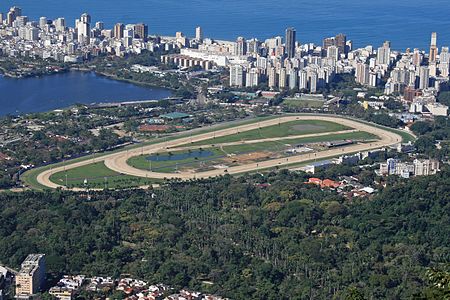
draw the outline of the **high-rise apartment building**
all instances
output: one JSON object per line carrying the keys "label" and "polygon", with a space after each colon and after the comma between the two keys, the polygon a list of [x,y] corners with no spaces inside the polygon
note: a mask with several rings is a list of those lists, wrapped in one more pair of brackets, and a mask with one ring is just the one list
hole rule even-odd
{"label": "high-rise apartment building", "polygon": [[269,88],[276,88],[277,86],[277,72],[275,67],[270,67],[268,70],[268,84]]}
{"label": "high-rise apartment building", "polygon": [[426,66],[422,66],[419,70],[419,89],[425,89],[429,87],[430,75],[430,71],[428,67]]}
{"label": "high-rise apartment building", "polygon": [[442,47],[439,60],[441,64],[442,63],[450,63],[450,60],[449,47]]}
{"label": "high-rise apartment building", "polygon": [[116,23],[114,27],[114,38],[117,39],[122,39],[124,36],[124,31],[125,27],[124,24],[120,23]]}
{"label": "high-rise apartment building", "polygon": [[345,34],[339,33],[341,34],[336,35],[335,40],[335,46],[338,48],[339,54],[347,54],[347,38]]}
{"label": "high-rise apartment building", "polygon": [[47,25],[47,21],[48,23],[47,17],[40,17],[39,22],[39,26],[41,29],[45,29],[43,28]]}
{"label": "high-rise apartment building", "polygon": [[335,37],[328,37],[330,38],[325,38],[323,41],[323,49],[325,49],[325,50],[329,48],[330,47],[335,45]]}
{"label": "high-rise apartment building", "polygon": [[309,82],[308,83],[310,93],[315,93],[317,92],[318,84],[318,76],[317,72],[313,71],[311,72],[309,72],[308,75]]}
{"label": "high-rise apartment building", "polygon": [[104,30],[104,23],[100,21],[99,21],[95,23],[95,28],[101,31],[102,30]]}
{"label": "high-rise apartment building", "polygon": [[91,16],[89,14],[85,13],[83,13],[80,18],[80,21],[85,23],[89,23],[90,25],[91,21]]}
{"label": "high-rise apartment building", "polygon": [[137,38],[141,39],[146,40],[148,36],[148,27],[146,24],[142,23],[139,23],[134,26],[134,33]]}
{"label": "high-rise apartment building", "polygon": [[66,27],[66,23],[64,18],[57,18],[53,23],[56,29],[56,31],[61,32],[65,31]]}
{"label": "high-rise apartment building", "polygon": [[246,55],[247,53],[247,44],[245,38],[241,37],[238,37],[235,44],[235,55],[240,56]]}
{"label": "high-rise apartment building", "polygon": [[389,41],[385,41],[382,47],[378,48],[377,55],[377,64],[380,65],[389,65],[390,63],[390,53],[391,55],[390,43]]}
{"label": "high-rise apartment building", "polygon": [[257,68],[251,68],[246,74],[246,87],[254,87],[259,85],[259,72]]}
{"label": "high-rise apartment building", "polygon": [[298,86],[298,73],[297,69],[294,68],[289,71],[289,89],[293,90],[297,88]]}
{"label": "high-rise apartment building", "polygon": [[422,54],[421,54],[419,49],[418,48],[414,48],[413,55],[413,64],[416,66],[420,66],[422,62]]}
{"label": "high-rise apartment building", "polygon": [[16,299],[29,299],[33,295],[37,293],[44,288],[45,280],[45,254],[29,254],[22,264],[20,272],[16,275]]}
{"label": "high-rise apartment building", "polygon": [[7,24],[8,26],[12,26],[14,21],[16,20],[16,18],[22,15],[22,10],[20,7],[14,6],[13,8],[12,6],[7,14]]}
{"label": "high-rise apartment building", "polygon": [[299,88],[300,90],[304,90],[308,88],[308,75],[307,71],[303,70],[302,69],[299,73]]}
{"label": "high-rise apartment building", "polygon": [[14,22],[16,17],[15,16],[13,12],[9,11],[6,16],[6,21],[8,26],[12,26],[13,22]]}
{"label": "high-rise apartment building", "polygon": [[296,34],[296,30],[293,28],[288,28],[286,29],[285,40],[286,54],[288,58],[293,58],[295,55],[295,50]]}
{"label": "high-rise apartment building", "polygon": [[439,67],[440,75],[444,77],[448,77],[450,72],[449,73],[450,67],[450,60],[449,47],[442,47],[442,48],[439,59]]}
{"label": "high-rise apartment building", "polygon": [[204,38],[203,33],[203,31],[201,27],[199,26],[197,27],[196,28],[196,39],[198,42],[202,42]]}
{"label": "high-rise apartment building", "polygon": [[26,29],[25,39],[31,41],[38,41],[39,39],[39,29],[35,27],[27,26]]}
{"label": "high-rise apartment building", "polygon": [[429,57],[429,63],[435,63],[437,59],[438,50],[437,45],[437,33],[435,32],[433,32],[431,36],[431,41]]}
{"label": "high-rise apartment building", "polygon": [[280,89],[284,89],[286,88],[287,80],[287,72],[286,68],[281,68],[279,72],[279,81],[278,85]]}
{"label": "high-rise apartment building", "polygon": [[338,47],[336,46],[329,46],[327,49],[327,57],[333,59],[334,61],[338,61],[339,57],[339,51],[340,51]]}
{"label": "high-rise apartment building", "polygon": [[364,63],[358,63],[356,67],[356,74],[355,72],[356,82],[357,82],[363,85],[365,85],[369,83],[369,65],[368,65]]}
{"label": "high-rise apartment building", "polygon": [[325,38],[323,41],[323,49],[327,51],[329,47],[333,46],[337,47],[338,51],[338,56],[342,54],[348,54],[347,38],[345,34],[341,33],[333,37]]}
{"label": "high-rise apartment building", "polygon": [[244,78],[245,80],[244,73],[244,68],[240,65],[232,65],[230,68],[230,86],[243,87],[244,85]]}
{"label": "high-rise apartment building", "polygon": [[83,13],[80,18],[76,23],[77,30],[78,36],[78,42],[80,43],[89,44],[90,42],[90,26],[91,18],[89,14],[85,13]]}

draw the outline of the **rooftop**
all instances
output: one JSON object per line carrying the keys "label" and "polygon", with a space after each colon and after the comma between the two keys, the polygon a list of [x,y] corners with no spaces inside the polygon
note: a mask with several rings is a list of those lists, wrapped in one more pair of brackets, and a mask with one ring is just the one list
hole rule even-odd
{"label": "rooftop", "polygon": [[175,120],[176,119],[181,119],[190,117],[190,115],[185,113],[177,112],[171,112],[173,113],[164,114],[159,117],[169,119]]}

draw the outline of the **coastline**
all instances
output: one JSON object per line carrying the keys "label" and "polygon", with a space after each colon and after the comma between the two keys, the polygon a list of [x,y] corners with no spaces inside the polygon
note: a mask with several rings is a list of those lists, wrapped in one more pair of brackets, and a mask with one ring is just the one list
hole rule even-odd
{"label": "coastline", "polygon": [[129,79],[118,77],[114,75],[102,72],[99,72],[94,70],[90,70],[90,72],[94,72],[96,75],[108,78],[109,79],[124,82],[130,83],[135,85],[145,87],[149,87],[165,89],[172,91],[172,92],[177,90],[175,89],[170,87],[164,86],[159,86],[154,84],[143,82],[141,82]]}
{"label": "coastline", "polygon": [[18,79],[35,78],[39,78],[41,77],[54,75],[66,73],[71,70],[64,69],[61,69],[57,71],[45,73],[39,75],[35,74],[31,74],[17,75],[6,70],[2,67],[0,65],[0,76],[1,76],[12,79]]}

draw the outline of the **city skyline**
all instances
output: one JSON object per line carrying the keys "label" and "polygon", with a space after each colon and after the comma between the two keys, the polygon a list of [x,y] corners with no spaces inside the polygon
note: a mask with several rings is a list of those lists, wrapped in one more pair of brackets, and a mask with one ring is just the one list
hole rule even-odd
{"label": "city skyline", "polygon": [[[60,26],[77,29],[81,29],[81,35],[86,35],[85,32],[90,30],[93,23],[95,29],[111,29],[113,37],[119,36],[120,38],[124,38],[125,29],[125,25],[132,25],[142,27],[138,30],[140,39],[144,33],[151,37],[176,37],[177,33],[183,33],[190,32],[186,37],[197,39],[200,35],[202,40],[206,38],[218,41],[232,42],[232,39],[222,39],[208,35],[208,29],[199,24],[187,30],[179,27],[173,34],[163,35],[153,32],[151,27],[141,21],[126,24],[119,19],[113,23],[111,27],[106,26],[102,20],[97,19],[88,12],[84,11],[81,16],[72,20],[67,20],[64,16],[60,16],[53,19],[48,18],[48,16],[41,16],[35,20],[29,18],[20,6],[12,6],[11,8],[17,7],[20,11],[21,15],[27,17],[26,21],[36,21],[39,25],[43,22],[53,22],[58,28],[57,24],[62,23]],[[335,45],[341,53],[345,51],[346,42],[349,41],[353,44],[359,43],[357,40],[349,39],[345,32],[335,32],[336,37],[327,38],[330,34],[325,33],[320,42],[306,41],[296,38],[303,33],[286,23],[284,32],[280,32],[271,36],[264,38],[252,35],[248,36],[242,36],[236,34],[237,39],[243,38],[246,41],[250,39],[259,39],[264,40],[281,37],[286,45],[289,30],[294,42],[291,47],[293,48],[295,43],[303,45],[309,44],[322,45],[325,50],[331,45]],[[389,41],[389,46],[392,51],[397,51],[404,54],[407,50],[419,49],[422,52],[430,53],[436,49],[435,57],[439,51],[439,46],[444,47],[442,42],[440,45],[437,41],[440,35],[438,31],[434,30],[430,34],[435,35],[431,37],[430,46],[418,47],[409,47],[402,49],[391,46],[391,40],[388,35],[383,41]],[[0,20],[8,21],[8,11],[0,11]],[[370,43],[358,47],[363,48],[369,46],[377,46],[377,44]],[[335,40],[334,44],[327,44],[329,39]],[[89,17],[89,22],[83,18],[83,16]],[[71,26],[72,22],[76,26]],[[90,24],[86,28],[86,23]],[[116,26],[121,26],[120,29]]]}
{"label": "city skyline", "polygon": [[[234,41],[223,41],[204,37],[204,28],[199,26],[195,27],[195,39],[188,38],[182,31],[177,31],[174,36],[154,36],[149,40],[149,27],[143,23],[132,24],[116,23],[111,30],[87,13],[83,13],[74,22],[74,28],[66,25],[71,22],[61,18],[52,21],[46,17],[40,17],[39,22],[29,19],[20,7],[14,6],[5,14],[0,15],[3,39],[0,46],[3,55],[13,57],[19,56],[38,57],[45,60],[50,58],[66,63],[78,64],[89,61],[103,54],[125,57],[131,54],[140,54],[144,51],[160,52],[160,61],[166,65],[175,65],[182,71],[196,66],[204,70],[223,68],[229,68],[229,86],[253,88],[262,84],[272,90],[296,90],[319,94],[333,82],[337,74],[354,73],[356,82],[365,87],[384,88],[384,95],[403,94],[416,89],[423,94],[435,96],[449,78],[450,66],[448,47],[442,47],[443,56],[439,55],[437,32],[431,32],[430,48],[428,53],[417,48],[399,52],[393,50],[391,41],[385,40],[380,47],[368,45],[363,48],[355,48],[352,40],[342,33],[329,37],[325,37],[320,45],[310,43],[302,44],[298,42],[296,29],[292,27],[285,28],[285,36],[277,36],[261,41],[255,38],[250,39],[240,36]],[[427,98],[423,101],[427,108],[437,112],[445,107],[431,108],[435,100]],[[153,72],[139,66],[133,66],[132,72]]]}
{"label": "city skyline", "polygon": [[[175,16],[179,13],[174,3],[156,3],[152,1],[145,3],[136,2],[130,3],[125,6],[119,3],[106,11],[100,6],[90,3],[83,4],[67,1],[64,6],[58,5],[48,5],[44,12],[38,4],[17,1],[6,1],[3,8],[4,12],[9,6],[16,4],[25,6],[31,17],[39,18],[42,14],[54,18],[61,16],[71,19],[79,16],[83,11],[87,11],[103,20],[108,27],[114,26],[118,19],[125,23],[136,23],[140,21],[147,22],[154,33],[166,35],[183,28],[189,36],[194,35],[195,26],[199,25],[204,28],[208,28],[208,35],[227,40],[233,39],[237,36],[267,38],[276,34],[283,34],[285,28],[289,26],[296,27],[304,32],[301,42],[308,41],[319,43],[323,36],[345,32],[355,40],[358,47],[365,44],[381,44],[384,39],[392,40],[395,49],[403,50],[408,47],[412,48],[416,45],[423,49],[427,47],[429,32],[436,31],[440,34],[441,41],[450,41],[450,33],[446,29],[445,19],[439,18],[440,10],[430,17],[427,10],[421,9],[421,3],[418,2],[405,8],[394,18],[387,16],[383,18],[377,18],[366,15],[382,6],[383,1],[379,1],[370,8],[363,3],[358,5],[358,12],[351,12],[352,1],[340,7],[336,5],[328,7],[322,7],[318,5],[305,5],[313,12],[320,9],[321,14],[313,17],[308,14],[305,16],[300,14],[298,18],[293,17],[298,9],[285,2],[274,3],[278,10],[271,9],[265,20],[259,28],[252,25],[246,26],[241,22],[236,22],[235,17],[229,14],[232,7],[225,5],[221,8],[220,13],[213,10],[214,4],[203,7],[200,1],[188,7],[195,19],[181,19],[175,24],[171,16]],[[416,27],[406,19],[408,9],[413,10],[408,16],[420,16],[421,26]],[[245,14],[250,23],[253,18],[262,18],[262,9],[268,5],[263,2],[256,9],[256,16]],[[224,28],[218,27],[217,21],[226,16],[229,17],[230,23]],[[389,5],[391,11],[400,10],[396,3]],[[334,18],[327,18],[331,9],[335,9]],[[147,8],[155,13],[150,18],[144,9]],[[158,22],[162,13],[168,14],[168,18]],[[241,3],[236,9],[250,5],[250,3]],[[276,19],[269,16],[281,14]],[[378,14],[389,14],[378,10]],[[211,18],[215,13],[218,18]],[[238,27],[239,23],[242,29]]]}

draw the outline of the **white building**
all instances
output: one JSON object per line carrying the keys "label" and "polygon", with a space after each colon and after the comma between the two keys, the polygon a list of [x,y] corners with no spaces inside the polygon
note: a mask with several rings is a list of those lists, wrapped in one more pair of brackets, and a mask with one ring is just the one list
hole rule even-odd
{"label": "white building", "polygon": [[254,87],[259,85],[259,72],[257,68],[251,68],[246,74],[246,87]]}
{"label": "white building", "polygon": [[244,68],[240,65],[234,65],[230,66],[230,86],[244,87]]}

